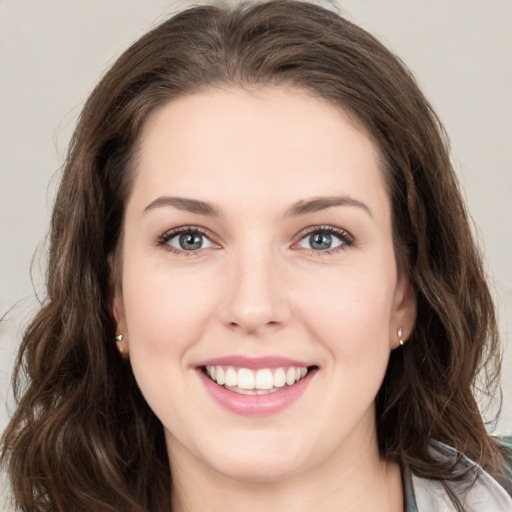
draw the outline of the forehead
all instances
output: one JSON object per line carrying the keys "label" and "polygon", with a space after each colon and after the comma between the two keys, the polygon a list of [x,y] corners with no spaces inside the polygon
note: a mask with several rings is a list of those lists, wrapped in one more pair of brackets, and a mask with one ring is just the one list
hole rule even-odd
{"label": "forehead", "polygon": [[137,160],[134,192],[149,202],[155,194],[186,195],[208,200],[222,200],[228,197],[242,199],[274,198],[276,203],[296,201],[301,196],[313,196],[341,194],[374,195],[371,201],[387,199],[377,146],[368,134],[344,111],[299,89],[265,88],[252,90],[231,89],[206,91],[171,101],[151,115],[142,131]]}

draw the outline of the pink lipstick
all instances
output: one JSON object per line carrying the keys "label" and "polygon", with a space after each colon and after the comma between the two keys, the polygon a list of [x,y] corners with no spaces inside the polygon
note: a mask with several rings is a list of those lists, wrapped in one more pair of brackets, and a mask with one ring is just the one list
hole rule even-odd
{"label": "pink lipstick", "polygon": [[244,356],[230,356],[206,360],[196,367],[198,375],[213,399],[220,405],[231,412],[241,415],[259,415],[264,416],[278,413],[296,401],[306,390],[318,368],[317,366],[306,362],[280,357],[249,358]]}

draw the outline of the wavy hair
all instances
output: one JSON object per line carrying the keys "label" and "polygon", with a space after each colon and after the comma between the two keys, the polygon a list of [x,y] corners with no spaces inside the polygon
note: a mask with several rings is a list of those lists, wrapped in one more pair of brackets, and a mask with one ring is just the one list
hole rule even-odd
{"label": "wavy hair", "polygon": [[408,275],[417,299],[417,322],[405,348],[392,351],[387,372],[376,400],[378,440],[381,456],[428,478],[459,479],[451,463],[434,457],[428,447],[432,438],[458,449],[500,479],[504,463],[497,444],[487,433],[472,391],[476,377],[483,369],[489,385],[499,370],[499,343],[493,305],[449,155],[447,139],[443,127],[403,63],[368,33],[330,10],[311,3],[292,0],[275,0],[231,6],[216,4],[189,8],[166,21],[131,46],[105,75],[84,106],[70,146],[52,217],[46,300],[24,334],[13,380],[18,406],[2,438],[1,460],[11,476],[14,499],[19,509],[26,512],[94,510],[98,512],[151,512],[169,510],[170,474],[162,426],[141,396],[129,365],[119,357],[114,342],[115,324],[111,311],[113,281],[108,259],[116,254],[122,234],[123,214],[134,172],[132,165],[142,127],[150,114],[172,99],[214,87],[286,86],[305,90],[349,112],[371,135],[378,146],[392,204],[394,243],[399,269]]}

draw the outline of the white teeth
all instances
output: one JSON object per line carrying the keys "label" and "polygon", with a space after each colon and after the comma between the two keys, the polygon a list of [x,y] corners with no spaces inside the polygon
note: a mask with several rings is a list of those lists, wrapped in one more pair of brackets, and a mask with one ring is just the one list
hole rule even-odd
{"label": "white teeth", "polygon": [[233,367],[229,367],[226,371],[225,378],[225,385],[228,386],[237,387],[238,381],[237,377],[237,373]]}
{"label": "white teeth", "polygon": [[255,377],[253,372],[249,370],[244,368],[239,368],[238,374],[237,386],[242,389],[250,390],[254,389],[255,385]]}
{"label": "white teeth", "polygon": [[[252,395],[255,393],[253,389],[249,390],[250,389],[244,389],[240,387],[236,387],[238,388],[235,388],[237,393],[247,395]],[[230,389],[232,389],[231,387]]]}
{"label": "white teeth", "polygon": [[[222,385],[224,385],[226,381],[225,380],[225,373],[222,367],[218,366],[220,367],[216,367],[216,372],[215,370],[216,376],[214,380],[216,380],[217,384]],[[213,375],[211,375],[212,377],[212,381],[213,379]]]}
{"label": "white teeth", "polygon": [[[283,369],[284,368],[278,368],[275,372],[273,377],[273,381],[274,387],[279,387],[277,388],[283,387],[286,383],[286,375]],[[305,369],[306,371],[307,373],[307,369]]]}
{"label": "white teeth", "polygon": [[262,369],[257,371],[256,378],[255,387],[261,390],[266,390],[274,388],[274,382],[271,370],[269,369]]}
{"label": "white teeth", "polygon": [[217,366],[206,366],[206,374],[219,385],[224,386],[235,392],[243,394],[266,394],[274,392],[283,387],[292,385],[304,378],[308,373],[307,367],[290,367],[268,368],[253,370],[245,368],[241,368]]}

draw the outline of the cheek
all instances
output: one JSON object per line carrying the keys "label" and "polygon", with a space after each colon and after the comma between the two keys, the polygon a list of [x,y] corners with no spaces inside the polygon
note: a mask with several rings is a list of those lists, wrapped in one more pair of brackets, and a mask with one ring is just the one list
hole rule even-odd
{"label": "cheek", "polygon": [[190,355],[196,345],[203,337],[210,324],[213,300],[210,287],[198,288],[202,279],[190,272],[173,272],[160,266],[138,265],[135,259],[125,261],[123,284],[124,306],[130,356],[130,364],[139,387],[150,407],[166,426],[173,431],[180,431],[180,425],[175,423],[173,418],[195,417],[198,413],[193,402],[186,398],[195,383],[190,370]]}
{"label": "cheek", "polygon": [[158,267],[152,268],[146,266],[142,272],[137,265],[126,265],[123,285],[124,307],[129,338],[130,352],[133,356],[157,359],[166,354],[175,354],[185,351],[190,343],[200,338],[203,332],[207,328],[212,306],[215,302],[213,296],[213,287],[201,286],[202,280],[199,276],[185,272],[172,272],[167,269]]}
{"label": "cheek", "polygon": [[[309,294],[300,294],[304,299],[300,307],[304,321],[316,339],[321,341],[338,363],[348,367],[356,363],[360,365],[366,364],[370,365],[377,359],[387,360],[389,353],[389,336],[393,307],[396,278],[394,267],[394,260],[390,260],[390,264],[369,266],[359,269],[352,268],[337,272],[331,272],[328,279],[320,280],[328,284],[322,289],[309,285]],[[373,357],[381,354],[381,358]]]}

